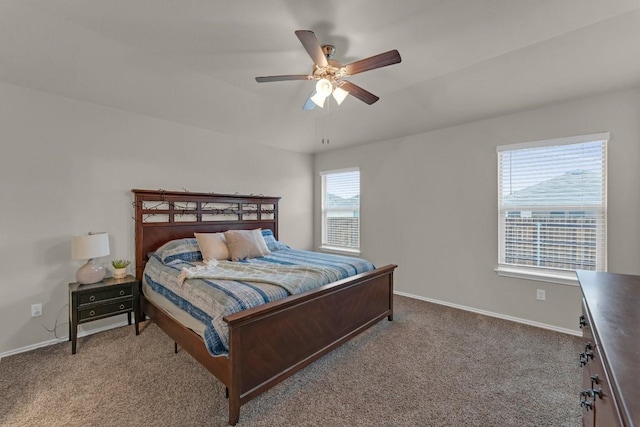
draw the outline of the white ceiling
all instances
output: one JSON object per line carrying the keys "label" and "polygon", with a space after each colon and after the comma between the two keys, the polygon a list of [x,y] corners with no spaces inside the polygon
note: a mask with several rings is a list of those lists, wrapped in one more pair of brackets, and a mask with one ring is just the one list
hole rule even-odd
{"label": "white ceiling", "polygon": [[[309,153],[400,137],[608,91],[640,85],[640,0],[259,0],[0,0],[0,80],[5,82],[243,138],[285,149]],[[333,44],[337,48],[336,59],[344,64],[392,49],[399,49],[403,63],[353,76],[350,80],[382,98],[371,107],[350,96],[341,106],[305,111],[301,108],[315,84],[306,80],[256,84],[254,76],[310,73],[312,62],[293,31],[299,29],[314,30],[321,44]],[[320,143],[323,137],[331,139],[330,145]]]}

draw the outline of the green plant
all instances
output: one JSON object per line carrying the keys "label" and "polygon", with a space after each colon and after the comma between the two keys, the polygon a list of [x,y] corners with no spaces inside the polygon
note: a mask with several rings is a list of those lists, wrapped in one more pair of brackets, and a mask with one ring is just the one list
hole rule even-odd
{"label": "green plant", "polygon": [[129,260],[112,260],[112,266],[115,268],[125,268],[132,262]]}

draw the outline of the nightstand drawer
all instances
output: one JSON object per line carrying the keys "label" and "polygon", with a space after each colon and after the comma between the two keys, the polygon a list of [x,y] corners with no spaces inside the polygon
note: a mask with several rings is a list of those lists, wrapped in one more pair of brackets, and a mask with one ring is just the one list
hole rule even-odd
{"label": "nightstand drawer", "polygon": [[110,316],[121,312],[125,313],[130,312],[133,308],[134,299],[128,299],[130,300],[125,300],[114,303],[95,306],[88,308],[78,310],[78,321],[81,322],[86,320],[99,318],[102,316]]}
{"label": "nightstand drawer", "polygon": [[122,286],[114,289],[101,290],[97,290],[94,292],[82,294],[79,295],[79,305],[90,304],[111,299],[120,298],[133,295],[133,290],[131,284],[126,286]]}

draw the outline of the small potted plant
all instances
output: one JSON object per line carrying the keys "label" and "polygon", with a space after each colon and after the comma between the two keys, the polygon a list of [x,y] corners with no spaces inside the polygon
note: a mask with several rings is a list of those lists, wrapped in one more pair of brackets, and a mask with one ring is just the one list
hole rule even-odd
{"label": "small potted plant", "polygon": [[127,273],[127,266],[132,262],[128,260],[112,260],[113,272],[113,277],[117,279],[123,278],[126,277]]}

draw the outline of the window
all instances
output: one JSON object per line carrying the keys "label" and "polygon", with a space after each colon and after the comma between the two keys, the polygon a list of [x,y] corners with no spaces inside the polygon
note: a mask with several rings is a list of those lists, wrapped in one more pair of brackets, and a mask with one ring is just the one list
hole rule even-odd
{"label": "window", "polygon": [[606,156],[609,133],[597,134],[497,147],[498,159],[499,253],[498,274],[564,283],[576,283],[574,271],[578,269],[601,271],[606,271]]}
{"label": "window", "polygon": [[358,168],[321,172],[322,192],[322,238],[321,245],[322,249],[347,251],[359,253],[360,245],[360,173]]}

